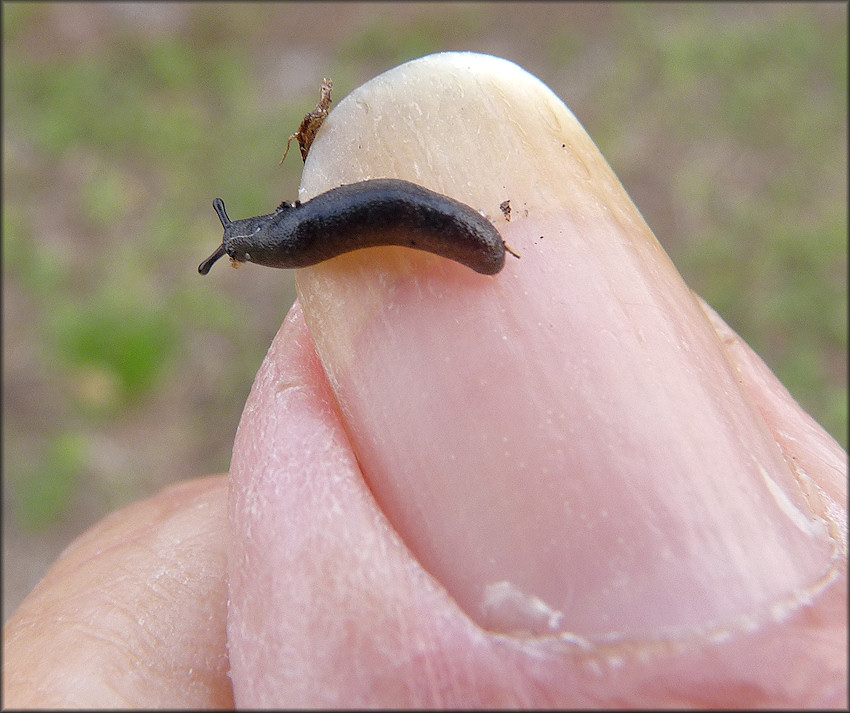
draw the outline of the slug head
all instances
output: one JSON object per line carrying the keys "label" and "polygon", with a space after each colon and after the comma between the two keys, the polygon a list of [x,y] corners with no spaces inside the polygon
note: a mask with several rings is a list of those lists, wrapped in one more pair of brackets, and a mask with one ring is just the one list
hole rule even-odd
{"label": "slug head", "polygon": [[278,209],[275,213],[236,221],[231,221],[228,216],[222,199],[216,198],[213,202],[213,206],[221,222],[224,232],[222,243],[210,256],[199,265],[198,272],[206,276],[215,262],[226,254],[235,262],[242,262],[251,261],[251,251],[262,246],[269,223],[284,206]]}

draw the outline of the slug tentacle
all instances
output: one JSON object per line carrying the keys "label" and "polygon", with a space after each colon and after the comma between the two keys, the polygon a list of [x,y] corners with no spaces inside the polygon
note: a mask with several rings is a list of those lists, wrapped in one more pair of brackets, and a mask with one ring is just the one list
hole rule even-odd
{"label": "slug tentacle", "polygon": [[214,253],[200,264],[197,271],[202,275],[207,275],[215,262],[226,254],[225,245],[222,243],[214,252]]}
{"label": "slug tentacle", "polygon": [[226,212],[225,206],[223,201],[220,197],[213,200],[213,206],[218,215],[222,225],[226,231],[231,222]]}

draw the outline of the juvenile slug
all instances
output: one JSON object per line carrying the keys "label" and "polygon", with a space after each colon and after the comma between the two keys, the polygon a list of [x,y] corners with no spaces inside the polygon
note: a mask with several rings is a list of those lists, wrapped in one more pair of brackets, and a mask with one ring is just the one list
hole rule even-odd
{"label": "juvenile slug", "polygon": [[407,181],[395,179],[376,179],[341,186],[325,192],[304,203],[282,203],[274,213],[232,222],[227,215],[223,201],[218,198],[212,203],[225,230],[222,244],[197,268],[201,274],[206,275],[214,263],[226,254],[235,262],[249,262],[277,268],[305,267],[357,249],[387,245],[405,246],[430,252],[463,264],[480,273],[490,275],[498,273],[504,267],[506,247],[498,231],[485,217],[467,205]]}

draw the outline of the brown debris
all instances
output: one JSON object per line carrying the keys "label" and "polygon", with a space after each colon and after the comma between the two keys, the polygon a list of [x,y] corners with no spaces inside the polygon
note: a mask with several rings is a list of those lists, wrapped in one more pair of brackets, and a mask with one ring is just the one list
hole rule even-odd
{"label": "brown debris", "polygon": [[296,138],[299,144],[303,162],[305,162],[311,145],[319,128],[327,116],[331,102],[332,80],[324,78],[321,87],[321,96],[316,108],[305,116],[297,131],[289,137],[284,154],[280,162],[282,164],[287,155],[291,141]]}

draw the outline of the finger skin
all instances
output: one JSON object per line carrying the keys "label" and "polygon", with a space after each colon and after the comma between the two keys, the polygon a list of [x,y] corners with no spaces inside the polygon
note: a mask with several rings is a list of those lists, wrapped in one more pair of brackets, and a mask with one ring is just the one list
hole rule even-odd
{"label": "finger skin", "polygon": [[[612,645],[589,649],[557,639],[533,640],[497,635],[477,627],[415,559],[388,524],[364,483],[297,303],[273,344],[250,397],[236,443],[233,468],[234,488],[231,512],[236,535],[231,570],[230,648],[237,704],[248,706],[576,706],[840,706],[846,702],[846,566],[808,603],[779,620],[764,621],[752,630],[691,637],[661,645]],[[786,433],[807,438],[807,425],[793,420],[781,424]],[[745,384],[759,375],[752,362],[741,362],[739,372]],[[840,468],[840,463],[826,461],[823,467]]]}
{"label": "finger skin", "polygon": [[759,357],[723,320],[709,305],[700,299],[700,303],[722,342],[730,360],[744,377],[742,384],[764,418],[776,441],[782,449],[788,462],[799,471],[816,473],[817,483],[831,499],[838,503],[847,503],[847,461],[846,454],[837,442],[810,416],[805,412]]}
{"label": "finger skin", "polygon": [[218,476],[184,482],[110,515],[72,543],[4,627],[3,702],[7,708],[151,708],[225,708],[233,706],[225,639],[226,589],[225,575],[226,477]]}

